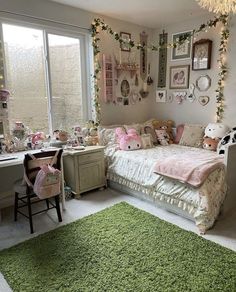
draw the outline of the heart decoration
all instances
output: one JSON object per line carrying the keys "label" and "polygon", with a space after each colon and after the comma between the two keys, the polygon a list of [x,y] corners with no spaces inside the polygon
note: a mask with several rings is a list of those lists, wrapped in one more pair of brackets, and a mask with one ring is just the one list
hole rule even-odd
{"label": "heart decoration", "polygon": [[201,105],[204,106],[208,104],[210,100],[209,96],[199,96],[198,100]]}

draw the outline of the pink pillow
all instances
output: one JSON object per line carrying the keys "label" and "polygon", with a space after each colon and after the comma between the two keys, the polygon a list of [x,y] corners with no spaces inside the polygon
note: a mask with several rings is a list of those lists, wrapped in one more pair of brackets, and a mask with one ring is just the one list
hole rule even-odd
{"label": "pink pillow", "polygon": [[182,136],[184,128],[184,124],[181,124],[177,126],[176,131],[176,135],[174,141],[175,144],[179,144],[179,142]]}
{"label": "pink pillow", "polygon": [[135,129],[129,129],[128,128],[127,133],[121,128],[116,128],[116,134],[118,139],[120,150],[128,151],[132,150],[136,150],[141,148],[141,138],[140,136]]}

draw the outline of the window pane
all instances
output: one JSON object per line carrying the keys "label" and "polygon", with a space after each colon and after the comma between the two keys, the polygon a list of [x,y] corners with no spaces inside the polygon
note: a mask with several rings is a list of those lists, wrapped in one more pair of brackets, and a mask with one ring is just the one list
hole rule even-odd
{"label": "window pane", "polygon": [[52,92],[52,110],[53,130],[62,129],[70,132],[72,126],[79,124],[83,124],[84,119],[82,105],[82,90],[81,77],[80,46],[80,39],[50,34],[48,36],[49,46],[50,68]]}
{"label": "window pane", "polygon": [[14,25],[3,24],[3,28],[4,46],[6,59],[7,87],[11,91],[11,96],[8,107],[9,119],[12,128],[16,121],[21,121],[33,131],[43,131],[48,133],[48,102],[46,92],[44,58],[44,54],[43,31]]}

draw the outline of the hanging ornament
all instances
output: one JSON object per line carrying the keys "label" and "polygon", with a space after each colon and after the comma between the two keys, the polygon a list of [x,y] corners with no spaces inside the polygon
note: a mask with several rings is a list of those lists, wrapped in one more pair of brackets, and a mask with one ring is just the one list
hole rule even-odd
{"label": "hanging ornament", "polygon": [[144,32],[143,31],[140,35],[140,43],[142,47],[140,51],[140,75],[143,81],[146,79],[147,73],[147,43],[148,35]]}
{"label": "hanging ornament", "polygon": [[153,82],[153,80],[150,75],[150,64],[149,62],[148,69],[148,74],[147,81],[147,85],[151,85]]}
{"label": "hanging ornament", "polygon": [[158,88],[159,86],[161,88],[166,87],[166,79],[167,61],[167,49],[168,35],[163,29],[163,33],[159,35],[159,47],[160,45],[159,54],[159,65],[158,84]]}
{"label": "hanging ornament", "polygon": [[139,82],[138,75],[136,72],[135,79],[135,86],[139,87],[137,86],[139,86]]}

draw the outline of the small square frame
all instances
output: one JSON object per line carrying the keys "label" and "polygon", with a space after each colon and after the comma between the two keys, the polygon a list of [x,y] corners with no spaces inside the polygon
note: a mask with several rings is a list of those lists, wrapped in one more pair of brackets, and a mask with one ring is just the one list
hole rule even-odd
{"label": "small square frame", "polygon": [[190,65],[181,65],[179,66],[171,66],[170,68],[169,85],[170,89],[188,89],[189,87],[189,77]]}
{"label": "small square frame", "polygon": [[[120,32],[120,37],[125,40],[127,41],[131,40],[131,34],[126,32]],[[121,43],[120,45],[121,51],[130,52],[131,50],[131,48],[126,44]]]}
{"label": "small square frame", "polygon": [[165,103],[166,101],[166,90],[158,90],[157,88],[156,93],[156,102],[160,102]]}
{"label": "small square frame", "polygon": [[[188,42],[187,39],[184,43],[179,46],[178,45],[172,49],[172,61],[176,61],[180,60],[189,59],[191,58],[192,42],[192,36]],[[185,31],[183,32],[172,34],[172,43],[176,43],[180,37],[187,34],[190,35],[192,34],[192,31]]]}

